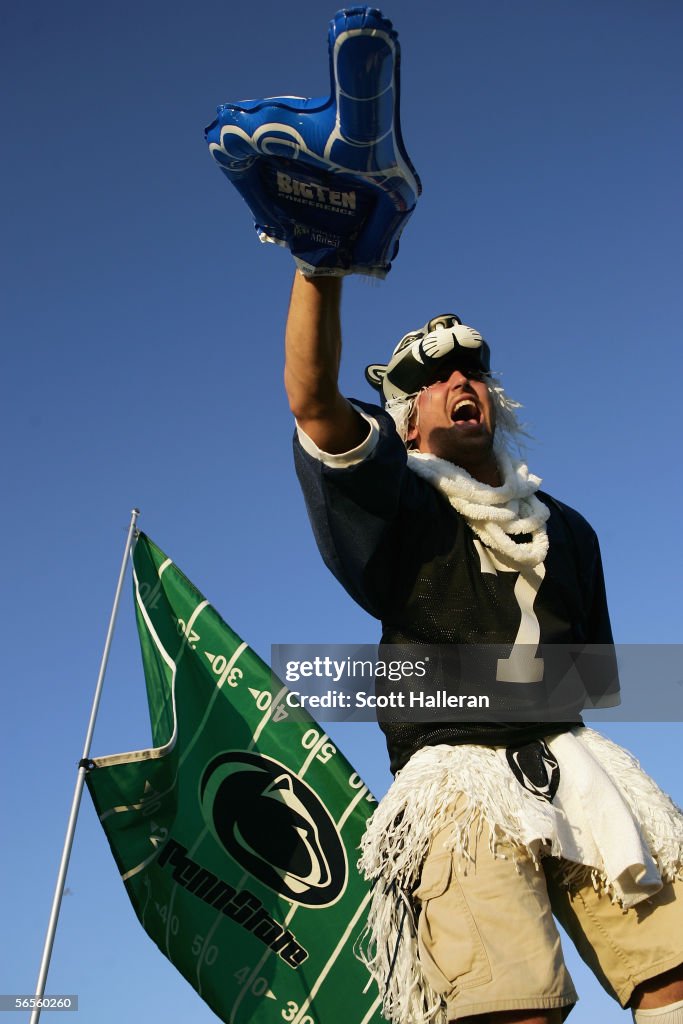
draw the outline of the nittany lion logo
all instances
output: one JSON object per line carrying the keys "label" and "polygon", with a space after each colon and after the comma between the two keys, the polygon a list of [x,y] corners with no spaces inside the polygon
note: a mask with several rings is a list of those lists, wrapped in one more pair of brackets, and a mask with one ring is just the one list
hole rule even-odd
{"label": "nittany lion logo", "polygon": [[560,781],[560,768],[557,760],[545,741],[537,740],[517,746],[511,746],[506,749],[507,761],[515,777],[521,786],[536,796],[551,802],[557,791]]}
{"label": "nittany lion logo", "polygon": [[202,812],[213,834],[230,855],[252,876],[288,900],[310,907],[324,907],[336,902],[344,891],[347,880],[347,863],[345,850],[333,820],[315,792],[286,766],[266,756],[242,751],[233,751],[219,755],[210,762],[203,774],[200,787]]}

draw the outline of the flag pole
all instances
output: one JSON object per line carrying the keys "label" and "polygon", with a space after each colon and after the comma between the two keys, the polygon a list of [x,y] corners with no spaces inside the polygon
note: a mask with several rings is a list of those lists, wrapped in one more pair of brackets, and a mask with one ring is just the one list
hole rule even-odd
{"label": "flag pole", "polygon": [[[102,656],[82,757],[79,763],[78,772],[57,879],[36,987],[35,997],[37,1005],[44,995],[46,982],[69,861],[71,852],[90,751],[101,695],[128,559],[136,529],[136,523],[140,510],[135,507],[132,511],[119,575]],[[38,1024],[41,1010],[38,1004],[32,1011],[29,1024]]]}

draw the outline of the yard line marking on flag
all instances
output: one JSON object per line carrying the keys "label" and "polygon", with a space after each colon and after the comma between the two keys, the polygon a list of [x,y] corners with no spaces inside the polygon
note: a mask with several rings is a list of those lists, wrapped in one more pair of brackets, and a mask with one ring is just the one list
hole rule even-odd
{"label": "yard line marking on flag", "polygon": [[147,883],[145,887],[147,891],[147,895],[142,909],[141,922],[144,927],[146,917],[147,909],[149,905],[151,897],[151,886],[148,878],[145,883]]}
{"label": "yard line marking on flag", "polygon": [[[383,1001],[381,995],[378,995],[360,1024],[367,1024],[371,1020],[375,1013],[380,1007]],[[371,976],[370,981],[375,981]]]}
{"label": "yard line marking on flag", "polygon": [[[234,1016],[244,997],[250,990],[259,973],[272,953],[271,949],[266,949],[242,988],[235,1001],[231,1009],[230,1024],[234,1024]],[[297,905],[292,905],[290,909],[283,919],[285,927],[289,926],[298,908]]]}
{"label": "yard line marking on flag", "polygon": [[127,812],[133,810],[141,810],[144,805],[144,800],[136,803],[128,805],[119,805],[111,808],[102,814],[99,818],[100,822],[104,822],[108,817],[114,814]]}
{"label": "yard line marking on flag", "polygon": [[187,625],[187,629],[194,625],[194,623],[199,614],[207,607],[210,605],[208,599],[203,599],[196,607],[189,619]]}
{"label": "yard line marking on flag", "polygon": [[175,897],[178,887],[177,883],[174,883],[167,906],[167,916],[165,928],[165,934],[166,954],[169,960],[173,960],[170,953],[170,940],[171,936],[170,931],[173,918],[173,910]]}
{"label": "yard line marking on flag", "polygon": [[[208,931],[199,956],[197,960],[196,970],[197,986],[198,995],[202,996],[202,986],[200,973],[203,965],[205,954],[210,947],[213,936],[221,923],[225,920],[224,915],[219,913]],[[238,883],[238,888],[242,888],[245,875],[242,880]]]}
{"label": "yard line marking on flag", "polygon": [[[269,956],[271,951],[267,949],[261,959],[254,969],[252,975],[244,985],[242,992],[237,996],[240,1002],[242,997],[249,990],[254,979]],[[225,915],[220,912],[218,912],[209,932],[205,944],[207,948],[210,940],[213,936],[219,925],[226,920]],[[284,925],[287,927],[297,909],[297,905],[292,905],[283,920]],[[245,884],[251,880],[251,876],[246,871],[241,877],[236,886],[237,889],[241,889]],[[199,987],[198,991],[201,996],[201,982],[199,973],[201,965],[202,956],[200,956],[197,966],[196,974]]]}
{"label": "yard line marking on flag", "polygon": [[137,865],[121,875],[122,880],[124,882],[133,877],[141,871],[157,858],[163,847],[154,850],[154,852],[147,858]]}
{"label": "yard line marking on flag", "polygon": [[139,580],[134,570],[133,575],[135,586],[136,601],[143,617],[148,630],[163,659],[171,670],[175,679],[176,664],[170,656],[161,642],[150,618],[139,588]]}
{"label": "yard line marking on flag", "polygon": [[[237,648],[229,660],[225,669],[218,680],[216,680],[214,690],[205,710],[203,717],[178,762],[178,772],[201,735],[217,698],[232,669],[241,655],[248,646],[247,642],[242,642]],[[166,948],[170,958],[170,932],[173,904],[179,883],[175,882],[172,888],[168,906],[168,917],[166,925]],[[185,628],[186,637],[190,635],[190,630],[203,610],[209,605],[208,600],[204,600],[197,605],[189,619]],[[204,828],[197,838],[189,852],[193,856],[209,830]],[[188,645],[184,643],[180,657],[182,657]]]}
{"label": "yard line marking on flag", "polygon": [[319,741],[313,746],[304,763],[301,770],[298,774],[300,778],[306,771],[325,743],[330,741],[327,734],[323,733]]}
{"label": "yard line marking on flag", "polygon": [[[162,658],[170,669],[172,674],[171,683],[171,689],[173,704],[173,722],[177,723],[175,703],[175,681],[177,668],[175,663],[161,642],[150,618],[139,588],[139,581],[134,568],[133,575],[135,587],[135,595],[136,601],[149,632],[155,645],[161,654]],[[155,756],[160,756],[175,745],[177,730],[177,724],[175,724],[173,733],[167,744],[163,747],[158,749],[160,753],[155,752]],[[154,733],[158,725],[158,721],[152,725]]]}
{"label": "yard line marking on flag", "polygon": [[[170,960],[170,932],[172,917],[173,906],[176,894],[179,889],[179,883],[175,882],[172,888],[168,904],[168,912],[166,924],[166,933],[165,931],[167,952]],[[193,857],[208,832],[206,826],[198,835],[193,845],[189,848],[188,853]]]}
{"label": "yard line marking on flag", "polygon": [[345,822],[359,803],[369,792],[368,788],[365,785],[356,795],[347,807],[342,816],[337,823],[337,828],[341,831]]}
{"label": "yard line marking on flag", "polygon": [[[369,892],[360,905],[356,913],[349,923],[333,952],[312,987],[307,998],[300,1007],[292,1024],[299,1024],[303,1017],[344,947],[351,933],[372,897],[373,893]],[[359,802],[369,791],[364,785],[347,807],[337,823],[337,827],[341,831],[343,825]],[[375,1003],[362,1024],[370,1020],[377,1007],[381,1002],[381,997]]]}
{"label": "yard line marking on flag", "polygon": [[192,750],[194,746],[200,737],[206,723],[211,714],[214,704],[218,697],[223,684],[228,677],[227,673],[232,669],[237,661],[248,647],[247,642],[242,642],[238,647],[228,662],[227,666],[220,679],[216,682],[215,689],[208,703],[202,719],[179,760],[179,768],[180,768]]}
{"label": "yard line marking on flag", "polygon": [[[243,985],[234,1002],[231,1008],[230,1015],[230,1024],[234,1024],[235,1019],[235,1015],[243,999],[250,989],[263,966],[269,957],[271,952],[270,950],[266,950],[256,965],[251,974]],[[285,918],[285,926],[290,922]]]}
{"label": "yard line marking on flag", "polygon": [[[208,949],[210,941],[220,924],[226,921],[225,915],[220,912],[218,912],[214,921],[208,932],[203,948],[197,963],[196,974],[198,985],[197,991],[201,996],[201,984],[200,971],[202,964],[204,953],[204,948]],[[236,887],[238,889],[242,889],[245,884],[252,879],[246,871],[238,881]],[[256,974],[261,967],[257,966]],[[249,989],[249,984],[244,987]]]}
{"label": "yard line marking on flag", "polygon": [[[172,671],[172,679],[171,688],[173,696],[174,710],[174,722],[176,722],[174,685],[177,670],[177,666],[166,650],[156,632],[146,610],[140,593],[137,575],[133,572],[137,602],[153,641],[163,659]],[[133,877],[150,864],[161,852],[160,848],[156,848],[152,854],[140,863],[121,875],[124,882]],[[217,690],[213,695],[201,724],[190,741],[187,749],[180,759],[174,784],[184,759],[189,753],[203,727],[217,693]],[[200,612],[208,605],[208,600],[199,603],[189,620],[189,624],[193,624]],[[247,645],[243,643],[235,652],[228,667],[232,666]],[[160,749],[165,752],[175,743],[176,725],[170,742]],[[125,807],[109,809],[100,819],[117,810],[125,810]],[[172,564],[171,560],[167,559],[168,564]]]}
{"label": "yard line marking on flag", "polygon": [[[100,822],[104,822],[110,816],[117,813],[122,813],[132,810],[142,810],[146,802],[145,796],[141,801],[133,803],[129,805],[119,805],[113,806],[99,816]],[[176,789],[178,777],[177,769],[171,783],[167,789],[155,792],[155,800],[160,800]],[[118,755],[121,757],[130,757],[129,753],[128,755]],[[115,758],[106,759],[113,762]]]}
{"label": "yard line marking on flag", "polygon": [[165,571],[169,566],[173,564],[173,559],[167,558],[161,565],[158,570],[158,576],[161,577]]}
{"label": "yard line marking on flag", "polygon": [[287,694],[289,692],[286,686],[283,685],[281,689],[277,694],[266,711],[255,731],[247,750],[251,751],[258,740],[263,729],[271,717],[276,708],[281,705]]}
{"label": "yard line marking on flag", "polygon": [[[209,601],[204,598],[195,608],[186,624],[183,624],[180,630],[184,638],[177,664],[183,658],[187,649],[194,650],[196,645],[190,641],[199,638],[197,634],[193,635],[193,627],[197,618],[206,607],[209,606]],[[181,627],[180,619],[177,626]]]}
{"label": "yard line marking on flag", "polygon": [[302,1004],[292,1024],[299,1024],[326,978],[343,949],[351,933],[356,926],[359,918],[372,898],[372,892],[368,892],[343,933],[332,954],[318,976],[308,995]]}

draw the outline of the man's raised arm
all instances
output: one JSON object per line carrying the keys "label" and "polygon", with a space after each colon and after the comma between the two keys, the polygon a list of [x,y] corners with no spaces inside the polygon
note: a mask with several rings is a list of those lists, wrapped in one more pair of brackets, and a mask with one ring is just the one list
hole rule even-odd
{"label": "man's raised arm", "polygon": [[285,336],[285,385],[290,407],[299,425],[321,450],[330,454],[346,452],[358,446],[368,434],[369,426],[338,390],[338,377],[341,354],[341,326],[340,322],[341,278],[336,276],[306,277],[297,271],[293,283]]}

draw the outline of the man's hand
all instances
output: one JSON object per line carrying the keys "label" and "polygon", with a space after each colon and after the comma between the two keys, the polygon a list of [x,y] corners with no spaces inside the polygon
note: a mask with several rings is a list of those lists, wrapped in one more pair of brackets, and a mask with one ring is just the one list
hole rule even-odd
{"label": "man's hand", "polygon": [[285,386],[291,409],[299,425],[321,450],[330,454],[346,452],[358,446],[369,433],[368,425],[338,390],[338,376],[341,354],[341,334],[340,317],[341,279],[334,277],[307,278],[297,271],[293,284],[286,330]]}
{"label": "man's hand", "polygon": [[420,191],[419,180],[402,142],[399,115],[399,42],[390,22],[373,8],[355,7],[335,14],[329,33],[331,92],[328,98],[307,99],[285,96],[220,105],[217,119],[204,131],[212,156],[251,209],[260,239],[288,246],[299,268],[309,275],[339,275],[357,273],[385,277],[397,252],[399,236],[414,208]]}

